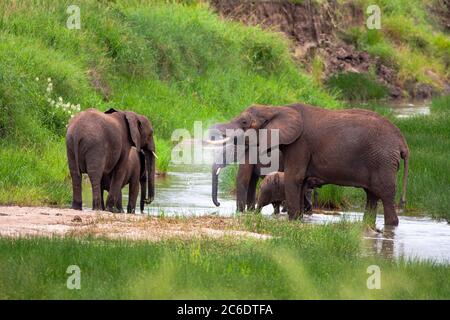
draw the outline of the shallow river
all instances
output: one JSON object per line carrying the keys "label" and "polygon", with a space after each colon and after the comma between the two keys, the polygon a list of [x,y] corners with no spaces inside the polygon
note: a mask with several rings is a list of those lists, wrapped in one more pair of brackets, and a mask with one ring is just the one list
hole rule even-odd
{"label": "shallow river", "polygon": [[[210,165],[171,165],[166,176],[156,179],[156,196],[151,206],[146,208],[145,214],[156,215],[206,215],[211,214],[229,216],[235,214],[236,205],[234,196],[221,192],[219,187],[219,197],[220,207],[215,207],[211,199],[211,178]],[[425,217],[414,217],[400,216],[399,226],[395,228],[384,227],[383,220],[383,215],[378,213],[377,226],[382,232],[378,234],[374,232],[364,236],[364,246],[366,254],[378,254],[390,258],[400,257],[411,258],[430,259],[443,263],[450,263],[450,225],[445,222],[441,222]],[[305,223],[318,224],[333,223],[343,220],[358,221],[362,219],[362,213],[356,212],[328,212],[324,214],[317,213],[304,218]],[[395,112],[401,117],[410,116],[414,114],[429,114],[429,107],[418,105],[401,105],[394,108]],[[90,190],[89,185],[85,185],[83,189],[85,207],[90,207]],[[273,211],[272,206],[266,206],[261,213],[270,216]],[[127,190],[123,189],[124,209],[128,200]],[[212,159],[211,150],[205,152],[205,158]],[[281,220],[287,215],[280,215]]]}

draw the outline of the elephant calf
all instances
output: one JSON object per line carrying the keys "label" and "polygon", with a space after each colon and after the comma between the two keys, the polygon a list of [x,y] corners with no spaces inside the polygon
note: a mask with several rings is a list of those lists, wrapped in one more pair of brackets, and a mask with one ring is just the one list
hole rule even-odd
{"label": "elephant calf", "polygon": [[[261,184],[257,202],[257,211],[260,211],[265,205],[272,204],[274,208],[274,214],[278,214],[280,211],[280,204],[285,203],[285,193],[284,172],[275,172],[277,173],[270,174],[265,177]],[[317,178],[309,177],[306,182],[305,205],[305,211],[309,213],[312,209],[312,189],[319,187],[325,183],[324,181]],[[316,191],[314,193],[316,198],[317,196]]]}
{"label": "elephant calf", "polygon": [[[145,167],[145,156],[142,152],[138,152],[133,146],[130,150],[126,167],[126,173],[122,184],[122,188],[129,184],[129,196],[127,209],[127,213],[134,213],[135,211],[137,199],[139,192],[139,183],[141,187],[141,193],[140,208],[142,213],[144,211],[146,188],[146,183],[147,179]],[[102,176],[101,185],[101,201],[102,209],[105,210],[103,195],[105,190],[109,192],[112,178],[111,174]],[[122,200],[122,194],[120,191],[119,200],[119,205],[118,209],[123,213]]]}
{"label": "elephant calf", "polygon": [[143,152],[145,156],[145,166],[148,189],[146,203],[151,203],[154,197],[155,168],[156,156],[152,125],[148,118],[130,111],[119,111],[111,108],[104,113],[92,108],[80,113],[69,121],[66,137],[67,157],[72,183],[73,194],[72,209],[82,210],[82,174],[87,173],[91,182],[93,210],[100,210],[104,207],[101,194],[103,177],[110,176],[109,191],[106,206],[107,211],[120,212],[121,200],[121,191],[127,172],[127,164],[131,148],[135,147],[138,152]]}

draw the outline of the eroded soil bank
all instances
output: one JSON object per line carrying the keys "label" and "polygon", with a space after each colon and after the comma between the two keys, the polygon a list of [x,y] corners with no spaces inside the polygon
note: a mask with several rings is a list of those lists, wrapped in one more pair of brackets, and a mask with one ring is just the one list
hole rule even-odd
{"label": "eroded soil bank", "polygon": [[[415,79],[400,81],[395,67],[383,63],[379,57],[357,49],[354,44],[346,42],[344,36],[353,26],[365,26],[366,18],[363,9],[351,1],[343,2],[332,0],[318,2],[314,1],[304,1],[300,3],[293,3],[289,1],[259,1],[237,0],[211,0],[212,4],[216,11],[225,18],[242,22],[249,25],[258,25],[264,28],[282,32],[291,41],[293,58],[308,69],[312,69],[315,56],[323,60],[323,80],[325,81],[333,75],[348,72],[369,74],[375,73],[376,79],[387,88],[391,98],[400,98],[408,96],[414,99],[427,99],[439,93],[439,89],[431,84],[419,82]],[[438,79],[436,74],[436,82],[442,83],[445,91],[450,89],[448,79]],[[444,10],[439,7],[427,8],[431,15],[442,16],[434,13],[437,10]]]}
{"label": "eroded soil bank", "polygon": [[78,211],[70,209],[39,207],[0,206],[0,237],[21,237],[36,236],[53,237],[76,236],[87,236],[104,237],[116,239],[159,241],[177,238],[182,239],[210,238],[217,239],[230,237],[234,239],[267,239],[271,236],[241,230],[233,218],[209,216],[184,218],[170,217],[155,217],[131,214],[113,214],[105,212],[85,211]]}

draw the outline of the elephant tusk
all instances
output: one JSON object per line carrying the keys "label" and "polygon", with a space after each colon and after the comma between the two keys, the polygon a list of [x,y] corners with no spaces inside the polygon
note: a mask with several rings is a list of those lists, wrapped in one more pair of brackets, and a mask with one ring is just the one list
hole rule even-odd
{"label": "elephant tusk", "polygon": [[216,172],[216,175],[220,175],[219,174],[221,170],[221,167],[219,167]]}
{"label": "elephant tusk", "polygon": [[226,138],[219,140],[207,140],[205,141],[209,144],[219,145],[219,144],[221,145],[225,143],[226,143],[231,140],[231,137],[226,137]]}
{"label": "elephant tusk", "polygon": [[158,157],[154,151],[151,151],[155,158],[158,159]]}

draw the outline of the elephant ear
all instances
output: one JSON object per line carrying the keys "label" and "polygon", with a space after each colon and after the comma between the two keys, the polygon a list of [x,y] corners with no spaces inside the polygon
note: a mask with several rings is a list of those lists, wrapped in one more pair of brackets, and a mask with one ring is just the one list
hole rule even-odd
{"label": "elephant ear", "polygon": [[137,116],[134,112],[132,112],[126,111],[128,112],[124,112],[126,120],[128,124],[129,134],[131,140],[133,144],[136,148],[139,153],[141,151],[140,147],[141,135],[139,129],[139,120]]}
{"label": "elephant ear", "polygon": [[[291,107],[283,106],[285,107],[273,107],[273,115],[270,121],[263,127],[269,131],[273,129],[279,129],[279,145],[287,145],[292,143],[299,138],[303,130],[303,122],[302,117],[300,111],[295,109]],[[270,134],[270,139],[271,138],[272,134]]]}
{"label": "elephant ear", "polygon": [[117,109],[111,108],[109,109],[103,113],[107,114],[111,114],[119,111],[115,110]]}

